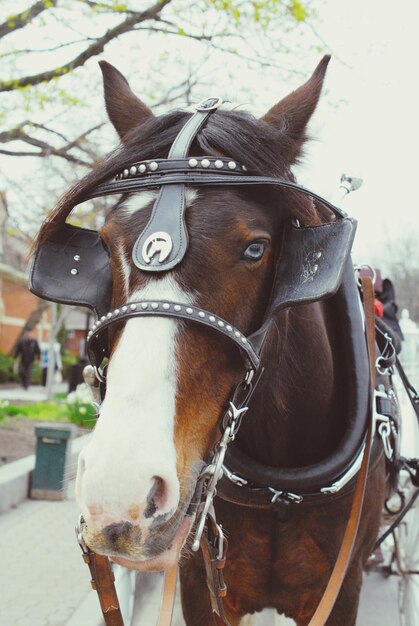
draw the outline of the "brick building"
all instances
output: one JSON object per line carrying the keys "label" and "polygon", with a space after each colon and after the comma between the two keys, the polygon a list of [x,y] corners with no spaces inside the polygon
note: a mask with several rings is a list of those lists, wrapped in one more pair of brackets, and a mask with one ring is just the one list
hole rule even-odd
{"label": "brick building", "polygon": [[[12,349],[30,313],[37,308],[40,299],[30,293],[27,287],[27,276],[24,272],[15,269],[4,263],[0,263],[0,352],[9,353]],[[48,341],[50,324],[49,321],[49,312],[48,310],[43,313],[41,320],[35,330],[35,335],[38,341]]]}
{"label": "brick building", "polygon": [[[29,242],[7,233],[7,202],[4,194],[0,191],[0,351],[7,354],[11,352],[30,314],[36,310],[42,301],[37,297],[30,293],[27,287],[28,278],[27,273]],[[84,348],[86,329],[89,320],[86,310],[73,307],[65,307],[63,322],[67,330],[67,343],[66,347],[70,353],[77,357],[84,355]],[[34,330],[35,336],[39,343],[49,341],[51,307],[47,305],[42,315]]]}

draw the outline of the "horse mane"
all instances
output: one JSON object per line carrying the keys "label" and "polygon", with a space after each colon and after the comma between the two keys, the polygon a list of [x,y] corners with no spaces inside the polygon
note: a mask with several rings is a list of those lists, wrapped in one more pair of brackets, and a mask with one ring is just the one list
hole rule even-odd
{"label": "horse mane", "polygon": [[[285,119],[282,126],[278,129],[246,112],[238,111],[218,111],[216,115],[211,115],[206,124],[198,133],[190,149],[190,154],[198,156],[205,155],[215,156],[224,155],[246,166],[249,172],[256,175],[272,176],[295,180],[285,156],[292,153],[294,142],[287,134]],[[120,145],[106,157],[98,166],[79,181],[67,192],[62,196],[54,209],[46,219],[34,243],[34,249],[52,235],[60,228],[74,207],[87,199],[89,195],[99,184],[112,179],[118,173],[137,161],[161,158],[167,158],[171,145],[191,114],[179,110],[155,117],[151,117],[141,125],[129,131]],[[275,191],[281,195],[287,192],[289,200],[293,195],[293,216],[307,224],[320,223],[319,217],[312,203],[305,200],[294,192]]]}

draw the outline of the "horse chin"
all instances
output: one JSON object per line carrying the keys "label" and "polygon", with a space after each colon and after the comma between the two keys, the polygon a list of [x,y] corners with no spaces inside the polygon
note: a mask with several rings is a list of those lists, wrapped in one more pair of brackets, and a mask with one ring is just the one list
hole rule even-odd
{"label": "horse chin", "polygon": [[170,544],[160,553],[152,558],[138,560],[116,556],[111,556],[112,561],[126,568],[141,571],[164,571],[169,569],[178,562],[182,549],[191,531],[194,520],[192,516],[185,516],[176,534]]}

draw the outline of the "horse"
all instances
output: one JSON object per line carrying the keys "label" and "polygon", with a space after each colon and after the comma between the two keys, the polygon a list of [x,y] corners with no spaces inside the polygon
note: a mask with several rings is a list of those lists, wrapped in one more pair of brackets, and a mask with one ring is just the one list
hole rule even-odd
{"label": "horse", "polygon": [[[30,289],[52,300],[89,306],[98,314],[87,339],[104,397],[92,437],[79,456],[75,496],[83,516],[82,540],[92,550],[127,568],[143,571],[166,571],[179,561],[183,615],[187,626],[238,625],[243,617],[269,607],[305,626],[309,623],[326,587],[344,532],[363,449],[369,406],[369,370],[357,290],[349,255],[355,223],[326,201],[297,185],[292,170],[302,154],[310,118],[316,109],[330,56],[325,56],[306,83],[278,102],[260,119],[210,98],[193,113],[179,110],[157,116],[134,94],[122,73],[102,60],[106,111],[121,140],[119,147],[64,195],[38,235]],[[369,468],[363,510],[351,559],[326,626],[355,626],[363,567],[377,536],[386,486],[384,461],[379,454]],[[213,528],[218,542],[228,536],[228,553],[223,573],[228,592],[219,611],[214,604],[203,554],[195,548]],[[119,193],[98,234],[65,222],[73,207],[89,198]],[[209,512],[210,530],[201,531]],[[204,515],[201,492],[207,495]]]}

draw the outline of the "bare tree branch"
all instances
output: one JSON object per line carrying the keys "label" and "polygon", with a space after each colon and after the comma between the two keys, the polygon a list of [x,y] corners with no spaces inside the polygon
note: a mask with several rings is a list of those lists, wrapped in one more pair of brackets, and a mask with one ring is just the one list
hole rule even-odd
{"label": "bare tree branch", "polygon": [[82,43],[85,43],[93,39],[89,37],[84,37],[77,40],[68,41],[70,42],[60,43],[59,45],[48,48],[30,48],[17,50],[12,50],[0,55],[0,59],[3,59],[7,57],[27,54],[42,53],[54,52],[63,48]]}
{"label": "bare tree branch", "polygon": [[8,17],[4,23],[0,24],[0,39],[15,31],[24,27],[42,12],[56,6],[58,0],[40,0],[34,4],[28,9],[19,14],[11,15]]}
{"label": "bare tree branch", "polygon": [[20,157],[24,156],[33,157],[47,157],[52,155],[64,158],[66,160],[75,164],[82,165],[88,167],[92,167],[91,163],[84,161],[78,158],[68,154],[60,152],[60,151],[50,147],[47,149],[42,149],[39,151],[15,151],[0,149],[0,154],[8,156],[13,156]]}
{"label": "bare tree branch", "polygon": [[99,54],[103,51],[107,43],[123,34],[133,30],[136,25],[142,22],[149,20],[157,19],[164,7],[169,4],[172,0],[158,0],[154,5],[140,13],[136,13],[127,18],[116,26],[110,29],[71,61],[59,67],[35,75],[22,77],[18,79],[12,80],[0,81],[0,92],[11,91],[30,85],[33,86],[44,82],[48,82],[53,79],[68,73],[81,66],[90,58]]}
{"label": "bare tree branch", "polygon": [[[54,155],[73,163],[91,168],[98,158],[91,150],[87,149],[82,145],[85,141],[90,133],[100,128],[103,124],[98,124],[84,132],[76,138],[69,142],[65,136],[51,129],[39,124],[30,124],[36,128],[40,128],[44,130],[55,134],[64,139],[67,143],[63,146],[58,148],[48,143],[30,135],[22,127],[31,123],[26,122],[19,127],[0,133],[0,143],[8,143],[12,141],[21,141],[40,149],[37,151],[17,151],[1,149],[0,153],[9,156],[33,156],[42,157]],[[90,161],[86,161],[71,154],[69,151],[75,148],[81,150],[90,157]]]}

